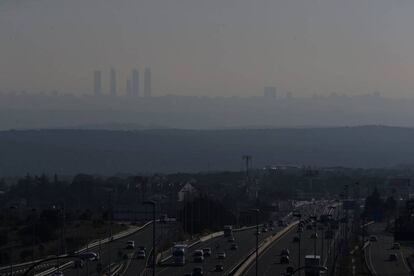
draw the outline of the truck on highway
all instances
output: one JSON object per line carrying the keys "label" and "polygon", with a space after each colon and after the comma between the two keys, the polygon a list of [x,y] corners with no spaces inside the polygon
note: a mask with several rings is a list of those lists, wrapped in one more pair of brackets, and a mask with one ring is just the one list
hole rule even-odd
{"label": "truck on highway", "polygon": [[185,254],[186,256],[186,250],[187,246],[186,245],[176,244],[178,245],[174,245],[172,249],[173,262],[175,265],[179,265],[181,266],[185,265],[186,261]]}
{"label": "truck on highway", "polygon": [[233,227],[230,225],[225,225],[224,228],[224,237],[228,237],[233,236]]}
{"label": "truck on highway", "polygon": [[305,276],[320,276],[320,256],[318,255],[306,255],[305,258]]}

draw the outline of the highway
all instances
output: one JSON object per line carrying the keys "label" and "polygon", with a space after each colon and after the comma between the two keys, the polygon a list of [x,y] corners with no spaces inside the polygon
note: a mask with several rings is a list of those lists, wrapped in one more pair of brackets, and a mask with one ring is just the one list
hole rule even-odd
{"label": "highway", "polygon": [[[255,249],[256,241],[256,228],[235,232],[234,233],[235,242],[238,246],[238,250],[231,250],[230,247],[232,243],[228,241],[228,238],[221,236],[196,245],[189,249],[186,255],[188,262],[183,266],[174,266],[171,261],[158,268],[157,275],[183,275],[186,273],[191,273],[195,267],[202,267],[205,275],[225,275],[231,271],[234,267],[244,259]],[[212,250],[212,256],[205,258],[204,262],[200,263],[194,263],[192,259],[192,254],[195,250],[200,249],[210,247]],[[258,229],[262,232],[259,236],[259,242],[270,236],[275,234],[285,227],[281,227],[275,226],[273,231],[269,231],[264,233],[262,231],[262,226]],[[216,253],[224,251],[226,254],[226,258],[222,260],[216,259]],[[218,272],[214,271],[217,264],[222,264],[224,268],[224,272]],[[286,219],[288,223],[297,219],[290,216]],[[299,210],[306,210],[305,206],[299,208]]]}
{"label": "highway", "polygon": [[[406,257],[403,249],[391,249],[394,242],[392,234],[385,231],[385,223],[375,223],[369,227],[369,234],[376,236],[378,240],[370,242],[370,245],[366,249],[365,256],[367,264],[375,276],[395,275],[396,276],[407,276],[411,275],[410,270],[406,262]],[[397,259],[394,261],[389,260],[391,254],[396,254]]]}
{"label": "highway", "polygon": [[[98,253],[100,257],[100,261],[85,261],[83,268],[75,268],[73,260],[63,259],[58,262],[55,260],[47,262],[48,265],[42,270],[43,272],[36,271],[36,275],[41,276],[47,275],[52,273],[46,273],[50,267],[55,267],[59,264],[64,275],[73,276],[83,276],[100,275],[98,269],[99,263],[103,267],[102,272],[106,272],[111,262],[112,265],[121,263],[125,264],[127,263],[130,265],[123,271],[123,274],[132,275],[131,270],[135,271],[134,275],[136,275],[136,271],[140,271],[144,270],[147,259],[145,259],[138,260],[135,255],[139,246],[145,246],[147,250],[147,258],[152,246],[152,224],[151,224],[132,234],[122,238],[113,240],[112,242],[107,243],[103,243],[86,250],[85,252],[93,252]],[[166,233],[173,227],[177,227],[175,222],[169,222],[165,224],[157,223],[157,240],[166,236]],[[135,243],[135,249],[126,249],[126,243],[132,239]]]}
{"label": "highway", "polygon": [[[259,256],[258,269],[258,275],[282,275],[286,272],[286,268],[290,266],[294,268],[299,268],[299,242],[293,242],[294,237],[300,237],[300,259],[301,261],[300,266],[304,266],[304,259],[305,255],[313,255],[316,248],[316,254],[321,255],[324,264],[328,254],[328,244],[331,240],[322,239],[324,231],[328,228],[318,229],[320,224],[316,228],[316,232],[318,236],[316,240],[311,238],[311,235],[315,233],[315,228],[307,230],[305,225],[302,233],[297,233],[298,226],[296,226],[286,234],[277,240]],[[280,264],[281,251],[285,248],[289,249],[290,263],[288,264]],[[254,261],[249,267],[247,271],[245,271],[243,275],[254,276],[256,272],[255,263]],[[321,253],[323,247],[323,255]]]}
{"label": "highway", "polygon": [[[103,268],[107,267],[111,263],[123,263],[128,265],[122,273],[124,275],[138,275],[144,270],[146,262],[152,246],[152,225],[150,225],[132,235],[114,241],[104,245],[99,250],[99,247],[92,250],[90,250],[100,254],[100,261],[92,261],[86,262],[85,266],[81,269],[75,268],[72,266],[68,269],[64,271],[65,276],[87,276],[98,275],[97,267],[99,262],[101,262]],[[157,223],[157,227],[156,236],[158,241],[162,237],[173,227],[175,227],[175,223],[169,223],[165,224]],[[146,247],[147,254],[146,259],[136,259],[136,253],[140,245]],[[132,239],[135,243],[135,249],[126,249],[126,243]]]}
{"label": "highway", "polygon": [[[230,250],[231,241],[229,243],[227,238],[223,236],[215,238],[199,244],[189,249],[187,254],[188,262],[183,266],[175,266],[170,262],[164,266],[159,268],[156,275],[184,275],[184,273],[191,273],[194,267],[203,267],[204,275],[207,275],[214,270],[216,264],[223,264],[225,271],[229,270],[254,249],[255,247],[256,235],[255,237],[256,229],[243,230],[245,231],[234,232],[235,243],[239,246],[237,250]],[[200,249],[210,247],[212,250],[212,257],[206,257],[203,263],[194,263],[192,259],[192,254],[195,250]],[[227,257],[223,260],[218,260],[215,255],[219,252],[225,252]],[[259,239],[261,240],[271,235],[273,233],[269,231],[269,232],[260,234]],[[219,248],[215,247],[219,244]],[[222,275],[219,272],[218,275]]]}

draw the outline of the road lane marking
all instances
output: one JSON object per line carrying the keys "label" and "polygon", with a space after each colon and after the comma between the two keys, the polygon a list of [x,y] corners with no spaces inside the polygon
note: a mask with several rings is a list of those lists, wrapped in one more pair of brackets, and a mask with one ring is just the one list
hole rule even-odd
{"label": "road lane marking", "polygon": [[402,261],[406,270],[411,273],[411,271],[407,264],[405,260],[404,254],[403,253],[401,249],[400,251],[400,255],[402,259]]}
{"label": "road lane marking", "polygon": [[371,269],[373,274],[376,275],[377,275],[376,271],[373,265],[372,259],[371,248],[372,246],[371,243],[368,249],[368,257]]}

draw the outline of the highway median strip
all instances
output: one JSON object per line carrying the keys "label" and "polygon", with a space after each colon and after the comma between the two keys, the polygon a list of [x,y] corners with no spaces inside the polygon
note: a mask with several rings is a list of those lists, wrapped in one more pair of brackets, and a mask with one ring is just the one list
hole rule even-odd
{"label": "highway median strip", "polygon": [[[271,245],[294,228],[299,222],[300,221],[295,221],[279,232],[274,235],[263,240],[259,246],[258,251],[259,256],[263,254]],[[255,250],[252,251],[252,252],[231,270],[228,274],[229,275],[236,276],[240,276],[254,263],[255,259]]]}

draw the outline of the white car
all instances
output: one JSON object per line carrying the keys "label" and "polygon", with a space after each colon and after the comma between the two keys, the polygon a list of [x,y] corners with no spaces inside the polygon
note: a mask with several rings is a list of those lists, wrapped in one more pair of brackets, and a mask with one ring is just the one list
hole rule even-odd
{"label": "white car", "polygon": [[131,240],[127,242],[126,247],[128,249],[134,249],[135,247],[135,242],[132,240]]}
{"label": "white car", "polygon": [[225,259],[226,257],[226,253],[224,252],[221,252],[217,253],[217,258],[220,259]]}

